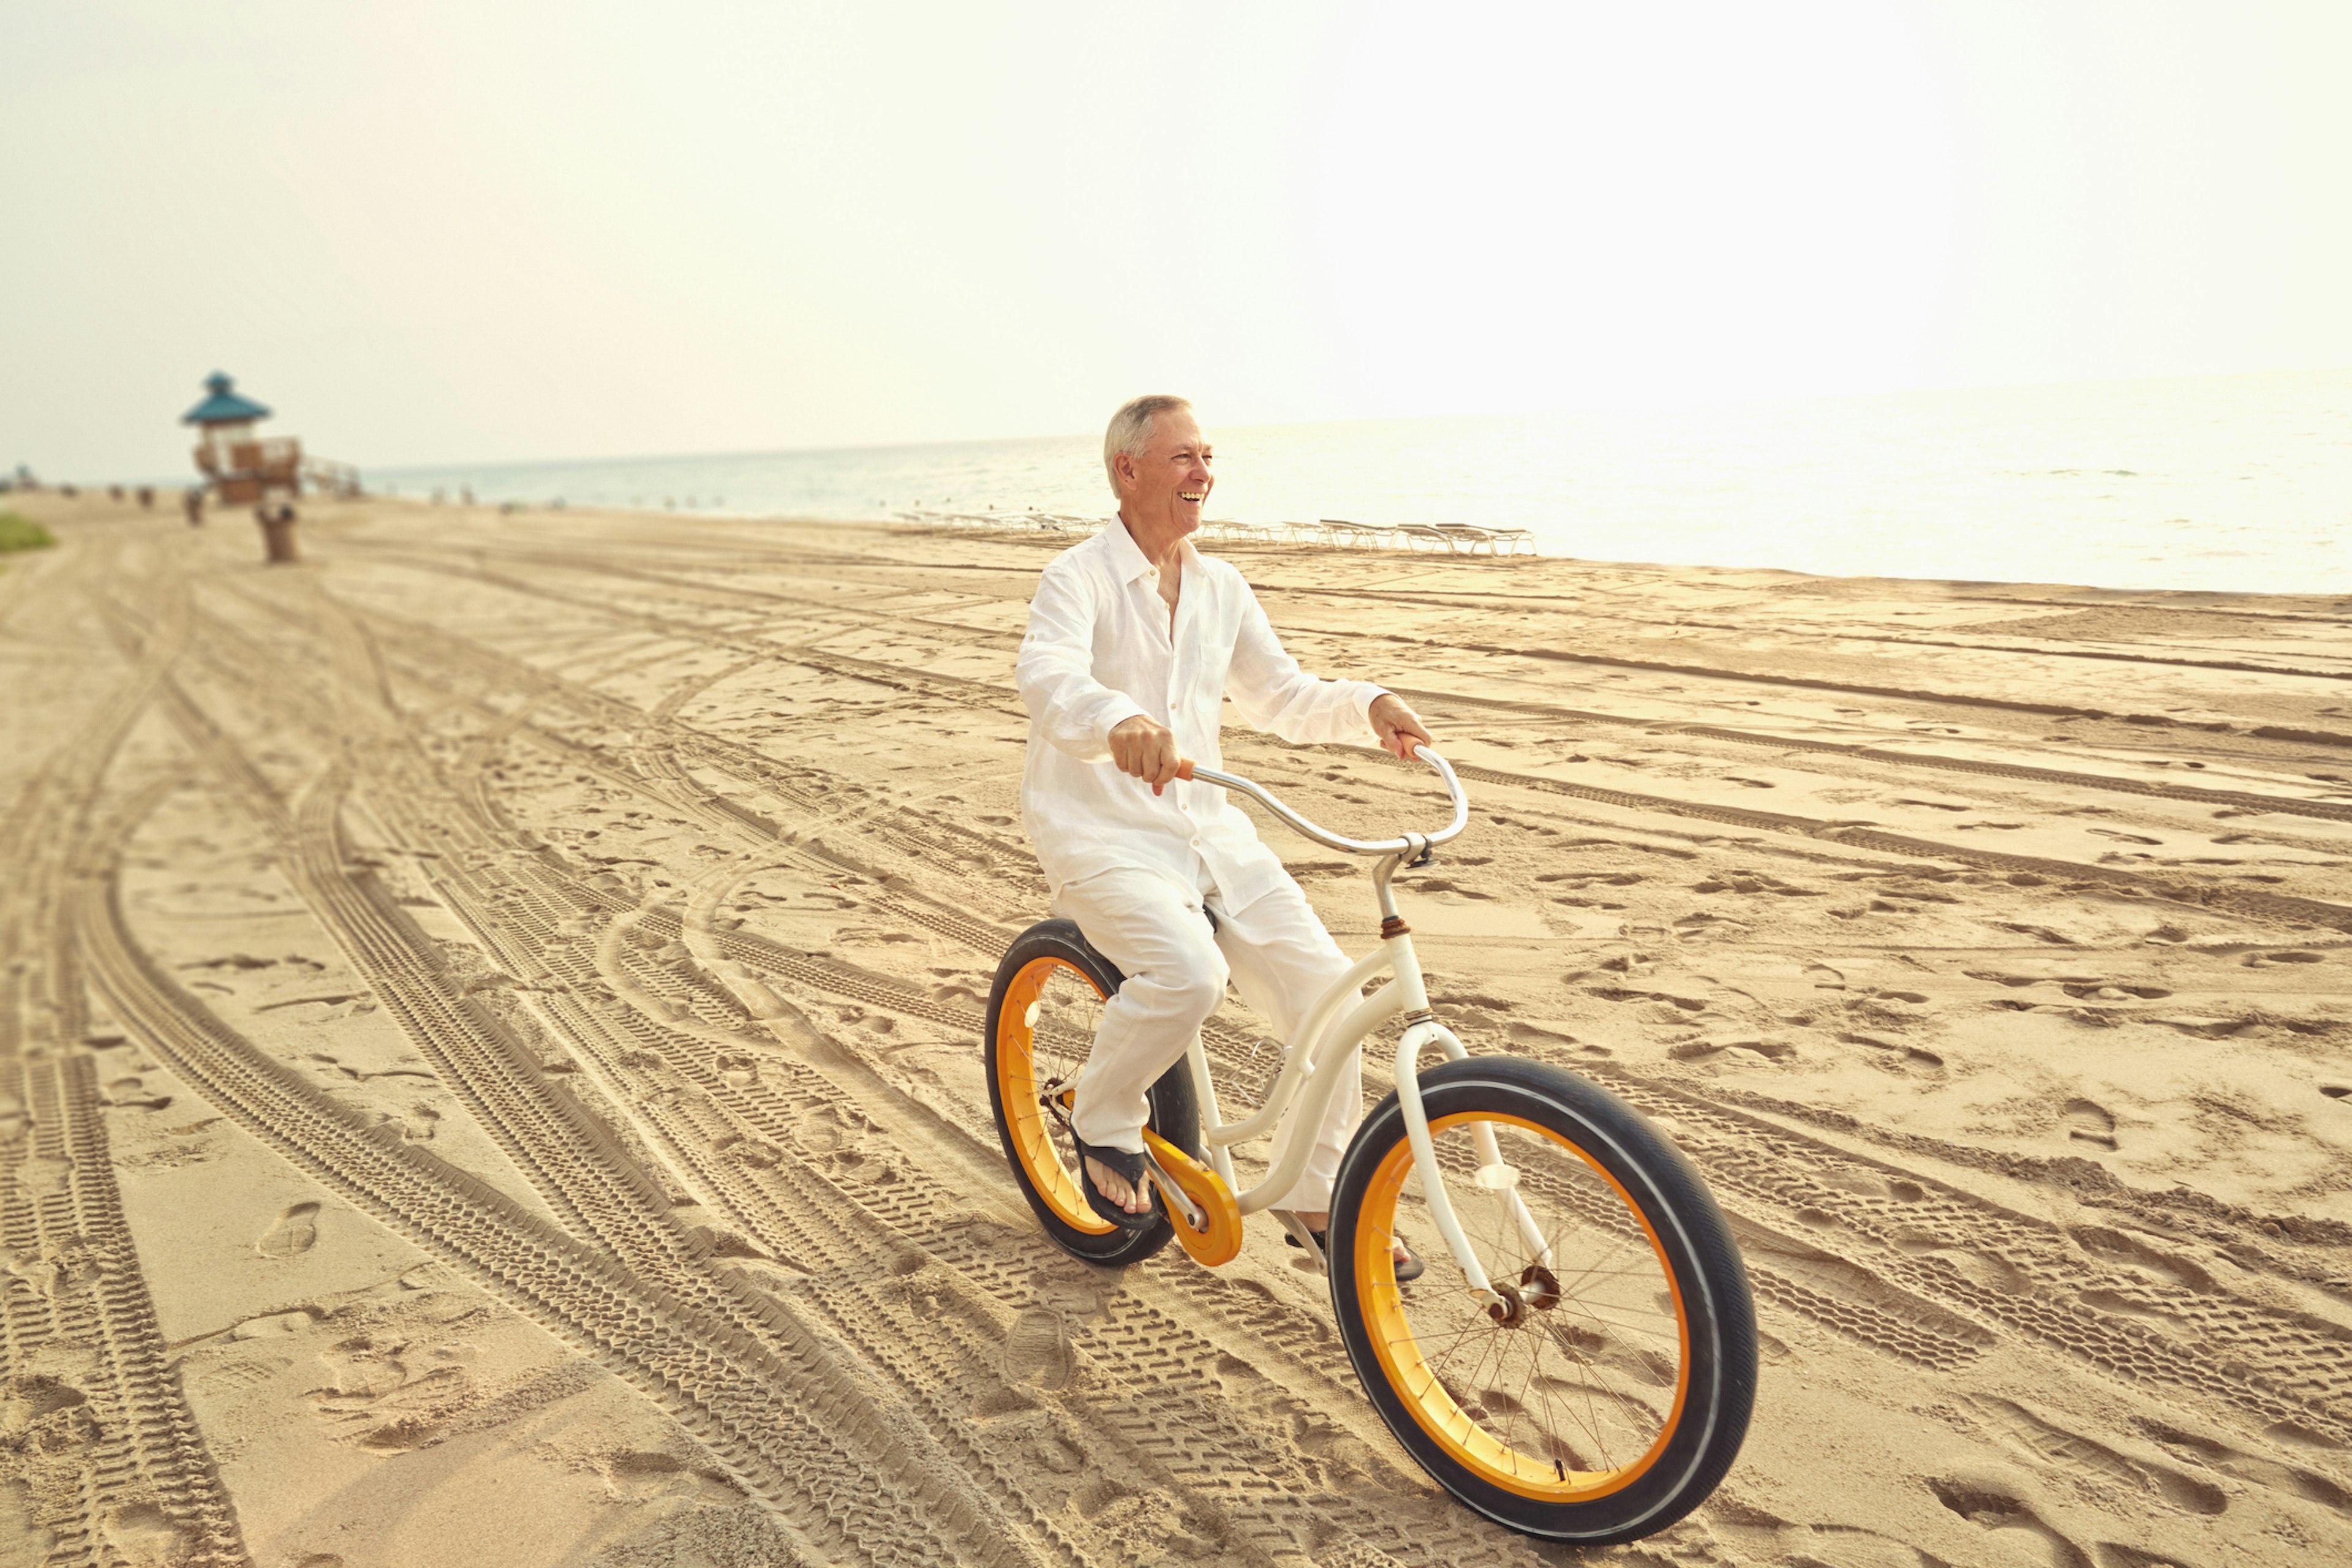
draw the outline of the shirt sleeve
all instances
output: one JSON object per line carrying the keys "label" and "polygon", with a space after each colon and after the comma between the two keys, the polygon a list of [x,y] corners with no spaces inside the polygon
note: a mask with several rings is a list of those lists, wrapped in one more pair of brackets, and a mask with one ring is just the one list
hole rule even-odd
{"label": "shirt sleeve", "polygon": [[1370,705],[1385,689],[1366,681],[1320,679],[1306,673],[1281,644],[1246,582],[1239,584],[1243,611],[1226,689],[1242,717],[1257,730],[1267,731],[1294,744],[1367,741],[1377,738],[1367,715]]}
{"label": "shirt sleeve", "polygon": [[1129,696],[1093,679],[1093,635],[1097,611],[1092,596],[1075,573],[1048,566],[1031,604],[1027,627],[1016,661],[1016,685],[1033,721],[1054,746],[1086,763],[1109,760],[1108,733],[1117,724],[1147,711]]}

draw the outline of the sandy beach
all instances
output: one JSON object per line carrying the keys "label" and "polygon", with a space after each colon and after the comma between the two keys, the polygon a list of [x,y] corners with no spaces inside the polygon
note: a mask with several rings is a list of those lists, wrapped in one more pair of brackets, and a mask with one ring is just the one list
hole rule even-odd
{"label": "sandy beach", "polygon": [[[357,501],[305,503],[302,566],[264,568],[255,527],[44,494],[9,499],[60,541],[0,568],[0,1563],[652,1568],[849,1563],[1785,1564],[1790,1568],[2191,1568],[2352,1561],[2352,600],[1805,577],[1783,573],[1223,545],[1308,668],[1382,681],[1421,710],[1473,792],[1470,832],[1403,889],[1440,1013],[1475,1050],[1514,1050],[1594,1078],[1664,1128],[1704,1173],[1739,1233],[1759,1302],[1765,1368],[1746,1452],[1712,1501],[1664,1536],[1601,1552],[1538,1548],[1454,1506],[1391,1439],[1349,1373],[1321,1279],[1261,1215],[1239,1260],[1210,1272],[1171,1249],[1123,1275],[1090,1271],[1045,1240],[1003,1165],[980,1064],[981,1012],[998,955],[1045,900],[1016,811],[1025,721],[1011,674],[1030,586],[1061,538]],[[1298,749],[1229,727],[1227,765],[1367,836],[1435,816],[1430,778],[1367,749]],[[1346,947],[1378,927],[1361,869],[1262,823]],[[1229,1004],[1212,1054],[1234,1069],[1260,1026]]]}

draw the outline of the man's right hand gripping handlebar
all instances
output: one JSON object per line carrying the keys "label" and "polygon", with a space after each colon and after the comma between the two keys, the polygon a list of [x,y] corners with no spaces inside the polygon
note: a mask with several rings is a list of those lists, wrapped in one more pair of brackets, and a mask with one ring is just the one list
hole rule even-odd
{"label": "man's right hand gripping handlebar", "polygon": [[1112,760],[1121,772],[1150,784],[1156,795],[1162,793],[1166,784],[1190,773],[1179,753],[1173,731],[1141,714],[1135,714],[1111,728],[1108,738]]}

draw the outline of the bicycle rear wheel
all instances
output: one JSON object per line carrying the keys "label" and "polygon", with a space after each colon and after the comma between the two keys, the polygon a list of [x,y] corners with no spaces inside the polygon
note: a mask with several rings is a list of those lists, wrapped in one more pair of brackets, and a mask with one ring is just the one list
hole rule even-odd
{"label": "bicycle rear wheel", "polygon": [[[1124,982],[1119,971],[1087,943],[1073,921],[1053,920],[1034,924],[1017,938],[999,964],[988,1005],[984,1053],[992,1111],[1013,1174],[1045,1231],[1066,1250],[1090,1263],[1120,1266],[1140,1261],[1162,1249],[1174,1236],[1163,1206],[1148,1228],[1129,1231],[1095,1215],[1078,1185],[1084,1175],[1066,1123],[1044,1101],[1074,1080],[1091,1049],[1104,1004]],[[1187,1066],[1181,1061],[1153,1085],[1149,1096],[1151,1130],[1197,1159],[1201,1155],[1196,1100]]]}
{"label": "bicycle rear wheel", "polygon": [[[1473,1300],[1426,1210],[1423,1184],[1393,1092],[1366,1120],[1344,1159],[1335,1192],[1329,1256],[1335,1313],[1352,1363],[1390,1430],[1442,1486],[1476,1511],[1528,1535],[1589,1544],[1629,1541],[1663,1530],[1705,1500],[1738,1454],[1752,1406],[1756,1370],[1754,1315],[1744,1268],[1718,1207],[1682,1155],[1622,1102],[1594,1084],[1544,1065],[1502,1056],[1446,1063],[1419,1079],[1434,1151],[1454,1213],[1505,1305],[1494,1310]],[[1396,1285],[1388,1243],[1401,1225],[1428,1255],[1429,1274],[1410,1290]],[[1474,1131],[1492,1128],[1505,1169],[1483,1170]]]}

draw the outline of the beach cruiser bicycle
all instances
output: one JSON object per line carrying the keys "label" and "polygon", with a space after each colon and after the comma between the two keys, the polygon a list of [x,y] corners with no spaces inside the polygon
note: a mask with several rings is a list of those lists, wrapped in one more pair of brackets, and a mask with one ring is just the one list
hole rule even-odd
{"label": "beach cruiser bicycle", "polygon": [[[1628,1541],[1664,1530],[1707,1497],[1738,1455],[1749,1418],[1756,1375],[1756,1330],[1746,1273],[1723,1216],[1696,1172],[1658,1131],[1606,1089],[1551,1065],[1500,1055],[1473,1056],[1435,1016],[1391,883],[1465,827],[1468,801],[1446,761],[1424,746],[1416,754],[1444,780],[1454,815],[1443,830],[1361,842],[1318,826],[1249,780],[1186,763],[1178,776],[1239,792],[1319,846],[1370,858],[1382,938],[1309,1009],[1245,1116],[1225,1121],[1202,1039],[1153,1087],[1145,1140],[1157,1218],[1148,1229],[1126,1230],[1095,1215],[1067,1122],[1073,1085],[1120,973],[1065,919],[1031,926],[1001,961],[989,1004],[984,1047],[992,1109],[1013,1171],[1047,1234],[1075,1257],[1104,1266],[1137,1263],[1175,1239],[1201,1265],[1222,1266],[1240,1251],[1244,1215],[1269,1206],[1301,1173],[1330,1096],[1361,1092],[1346,1068],[1353,1047],[1390,1018],[1402,1019],[1391,1092],[1365,1118],[1343,1157],[1330,1206],[1326,1269],[1339,1328],[1352,1365],[1390,1431],[1438,1483],[1478,1513],[1531,1536],[1590,1544]],[[1417,1283],[1397,1282],[1390,1242],[1400,1232],[1439,1241]],[[1276,1154],[1261,1180],[1239,1190],[1232,1150],[1272,1133]],[[1445,1059],[1424,1071],[1420,1058],[1433,1046]]]}

